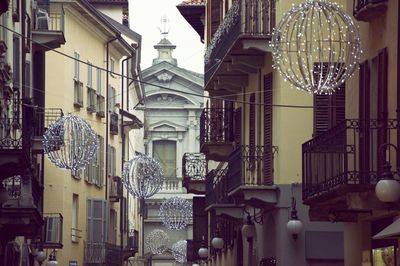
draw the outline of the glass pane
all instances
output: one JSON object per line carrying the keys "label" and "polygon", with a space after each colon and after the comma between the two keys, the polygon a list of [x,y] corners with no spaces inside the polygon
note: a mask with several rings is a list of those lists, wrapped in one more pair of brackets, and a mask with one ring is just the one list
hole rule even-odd
{"label": "glass pane", "polygon": [[101,218],[99,219],[103,218],[102,205],[102,201],[95,200],[97,201],[93,201],[93,218]]}
{"label": "glass pane", "polygon": [[153,144],[153,156],[160,164],[163,168],[165,176],[168,177],[176,177],[176,142],[174,141],[162,140],[158,141],[154,141]]}
{"label": "glass pane", "polygon": [[374,249],[372,250],[373,260],[373,266],[395,266],[395,248],[392,246],[388,247]]}

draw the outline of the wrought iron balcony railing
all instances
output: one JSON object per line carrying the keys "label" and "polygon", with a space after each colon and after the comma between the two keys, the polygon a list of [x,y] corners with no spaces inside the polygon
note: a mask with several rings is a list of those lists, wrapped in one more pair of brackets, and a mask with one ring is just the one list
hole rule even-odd
{"label": "wrought iron balcony railing", "polygon": [[4,187],[7,191],[9,200],[13,200],[20,199],[21,195],[21,176],[19,175],[15,175],[17,176],[12,176],[3,180],[2,182]]}
{"label": "wrought iron balcony railing", "polygon": [[302,145],[303,161],[303,201],[316,199],[320,196],[326,196],[337,190],[358,191],[371,189],[377,183],[377,176],[385,160],[384,156],[379,154],[379,146],[384,143],[393,143],[399,124],[397,120],[370,120],[366,121],[358,120],[345,120],[340,124],[324,133],[310,140]]}
{"label": "wrought iron balcony railing", "polygon": [[206,189],[205,204],[206,208],[214,204],[224,204],[233,203],[233,202],[228,195],[227,186],[227,175],[228,169],[224,168],[222,169],[216,169],[212,170],[207,174],[206,181]]}
{"label": "wrought iron balcony railing", "polygon": [[26,191],[31,191],[33,200],[35,206],[39,206],[40,201],[42,200],[43,190],[36,178],[30,178],[30,182],[22,182],[22,178],[20,174],[3,179],[2,182],[4,187],[8,193],[8,201],[2,206],[12,208],[19,206],[18,201],[21,200],[22,187],[32,186],[31,189],[25,188]]}
{"label": "wrought iron balcony railing", "polygon": [[200,181],[204,181],[205,179],[206,174],[207,170],[207,164],[205,156],[203,153],[185,153],[182,159],[182,174],[184,179],[194,180]]}
{"label": "wrought iron balcony railing", "polygon": [[387,7],[387,0],[353,0],[353,13],[354,17],[358,20],[364,21],[368,21],[376,17],[378,17],[386,11]]}
{"label": "wrought iron balcony railing", "polygon": [[[278,147],[273,146],[271,150],[267,151],[265,150],[264,146],[256,146],[242,145],[232,152],[229,159],[229,169],[227,174],[229,182],[228,185],[228,191],[233,191],[242,185],[246,186],[273,185],[273,176],[274,154]],[[270,153],[272,160],[265,160],[266,151]],[[265,169],[273,169],[269,172],[265,171]],[[272,165],[265,165],[270,164]]]}
{"label": "wrought iron balcony railing", "polygon": [[212,76],[219,64],[216,63],[216,59],[222,60],[231,48],[233,43],[237,41],[240,38],[270,38],[272,30],[275,26],[275,0],[235,0],[225,16],[223,21],[214,34],[207,48],[205,55],[205,81],[207,82]]}
{"label": "wrought iron balcony railing", "polygon": [[23,141],[22,134],[23,136],[22,123],[22,103],[18,92],[17,92],[6,98],[0,98],[1,115],[0,122],[0,149],[22,149]]}
{"label": "wrought iron balcony railing", "polygon": [[113,244],[107,243],[89,243],[89,242],[85,244],[85,253],[84,262],[88,264],[97,264],[111,266],[120,266],[122,263],[122,253],[120,247]]}
{"label": "wrought iron balcony railing", "polygon": [[234,142],[234,133],[233,116],[234,110],[230,108],[205,108],[202,113],[200,119],[200,146],[207,144],[230,143]]}

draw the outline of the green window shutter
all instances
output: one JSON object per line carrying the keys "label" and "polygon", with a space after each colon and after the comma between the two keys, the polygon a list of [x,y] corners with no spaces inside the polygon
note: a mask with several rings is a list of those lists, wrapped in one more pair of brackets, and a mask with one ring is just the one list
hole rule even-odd
{"label": "green window shutter", "polygon": [[273,75],[274,74],[270,73],[264,76],[264,107],[263,105],[264,111],[264,185],[273,185],[274,182],[273,177],[273,160],[272,143],[273,138],[272,134],[273,130],[272,131],[273,121],[273,110],[272,106],[273,102]]}

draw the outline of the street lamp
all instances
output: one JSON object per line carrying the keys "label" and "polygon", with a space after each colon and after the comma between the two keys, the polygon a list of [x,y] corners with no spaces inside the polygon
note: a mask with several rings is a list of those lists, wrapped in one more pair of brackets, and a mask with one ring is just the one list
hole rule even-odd
{"label": "street lamp", "polygon": [[204,235],[202,238],[202,242],[201,247],[198,251],[198,254],[201,259],[206,259],[208,256],[208,250],[207,246],[205,242]]}
{"label": "street lamp", "polygon": [[296,240],[298,236],[301,232],[303,226],[301,221],[298,219],[296,207],[296,200],[293,196],[292,198],[292,204],[291,219],[289,220],[287,224],[287,228],[288,232],[292,235],[293,239]]}
{"label": "street lamp", "polygon": [[58,263],[56,259],[56,250],[52,250],[54,251],[50,254],[49,259],[46,264],[46,266],[58,266]]}
{"label": "street lamp", "polygon": [[[391,171],[391,164],[386,160],[382,168],[382,172],[380,176],[380,179],[376,185],[375,192],[377,197],[380,201],[389,203],[398,201],[400,197],[400,185],[399,181],[395,180]],[[378,152],[379,152],[388,146],[394,148],[396,152],[396,157],[398,150],[395,145],[388,143],[384,143],[379,147]]]}
{"label": "street lamp", "polygon": [[244,223],[241,229],[242,235],[247,238],[248,244],[248,265],[252,265],[252,257],[253,243],[253,239],[256,233],[256,230],[254,224],[251,220],[251,217],[249,213],[248,212],[246,224],[245,222],[245,225]]}
{"label": "street lamp", "polygon": [[38,260],[39,265],[42,265],[43,262],[46,258],[46,254],[43,250],[42,248],[38,248],[40,249],[36,252],[34,253],[36,253],[35,258],[37,262]]}

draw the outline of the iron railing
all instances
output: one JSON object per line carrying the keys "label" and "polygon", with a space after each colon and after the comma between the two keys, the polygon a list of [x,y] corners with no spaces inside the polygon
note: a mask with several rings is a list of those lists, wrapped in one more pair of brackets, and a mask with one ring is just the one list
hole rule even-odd
{"label": "iron railing", "polygon": [[7,190],[9,199],[20,199],[21,195],[21,176],[19,175],[15,175],[17,176],[12,176],[7,178],[2,181],[4,188]]}
{"label": "iron railing", "polygon": [[233,43],[234,43],[240,38],[270,38],[272,30],[275,26],[275,0],[235,0],[225,16],[223,21],[214,34],[207,48],[205,55],[205,83],[207,84],[212,77],[219,64],[215,62],[224,58],[231,48]]}
{"label": "iron railing", "polygon": [[109,193],[110,201],[117,202],[123,197],[123,189],[121,179],[119,176],[112,176],[110,182],[110,189]]}
{"label": "iron railing", "polygon": [[212,170],[207,174],[206,181],[206,185],[205,204],[206,208],[214,204],[222,204],[233,203],[233,202],[228,195],[227,186],[227,175],[228,169],[224,168],[222,169],[216,169]]}
{"label": "iron railing", "polygon": [[[17,201],[21,199],[21,194],[23,185],[24,186],[31,186],[31,189],[30,189],[33,200],[35,206],[40,206],[40,201],[41,203],[43,193],[43,189],[42,187],[36,178],[27,177],[30,178],[30,182],[23,182],[22,180],[22,176],[20,175],[15,175],[10,177],[9,177],[2,180],[3,185],[6,190],[7,190],[8,194],[8,200],[13,201]],[[19,206],[18,204],[16,205],[11,204],[8,206]]]}
{"label": "iron railing", "polygon": [[[346,187],[351,190],[364,190],[371,189],[376,184],[378,175],[385,160],[385,154],[380,154],[379,147],[385,143],[393,143],[396,137],[395,134],[399,124],[397,120],[375,120],[366,121],[358,120],[346,120],[335,127],[303,144],[302,149],[303,178],[302,182],[303,188],[303,200],[307,200],[313,198],[324,195],[337,189]],[[389,161],[393,158],[392,166],[396,156],[389,156]]]}
{"label": "iron railing", "polygon": [[374,5],[383,3],[387,3],[387,0],[353,0],[353,11],[354,15],[355,15],[363,9],[370,5]]}
{"label": "iron railing", "polygon": [[122,263],[122,255],[121,248],[116,245],[108,243],[91,243],[89,242],[85,244],[85,255],[84,262],[89,264],[100,264],[110,266],[120,266]]}
{"label": "iron railing", "polygon": [[234,141],[234,126],[233,124],[234,110],[230,108],[210,108],[206,107],[203,111],[200,118],[200,146],[202,146],[206,143],[210,144],[225,143],[230,143]]}
{"label": "iron railing", "polygon": [[22,149],[23,143],[22,109],[22,104],[18,90],[8,97],[6,98],[0,98],[0,110],[1,115],[0,122],[0,149]]}
{"label": "iron railing", "polygon": [[[273,180],[273,176],[268,175],[273,175],[274,155],[277,149],[274,145],[270,151],[265,151],[264,146],[258,146],[242,145],[235,149],[231,154],[229,158],[228,177],[229,182],[228,185],[228,191],[232,191],[242,185],[249,186],[267,185],[271,185],[269,180]],[[264,171],[266,161],[264,160],[265,152],[269,152],[272,153],[272,160],[269,162],[272,164],[268,167],[273,169],[271,173]]]}
{"label": "iron railing", "polygon": [[171,192],[175,192],[180,190],[182,186],[182,180],[175,177],[166,177],[160,190],[160,192],[166,193]]}
{"label": "iron railing", "polygon": [[205,156],[203,153],[185,153],[182,159],[182,174],[184,179],[195,180],[200,180],[204,181],[207,171],[207,164]]}

